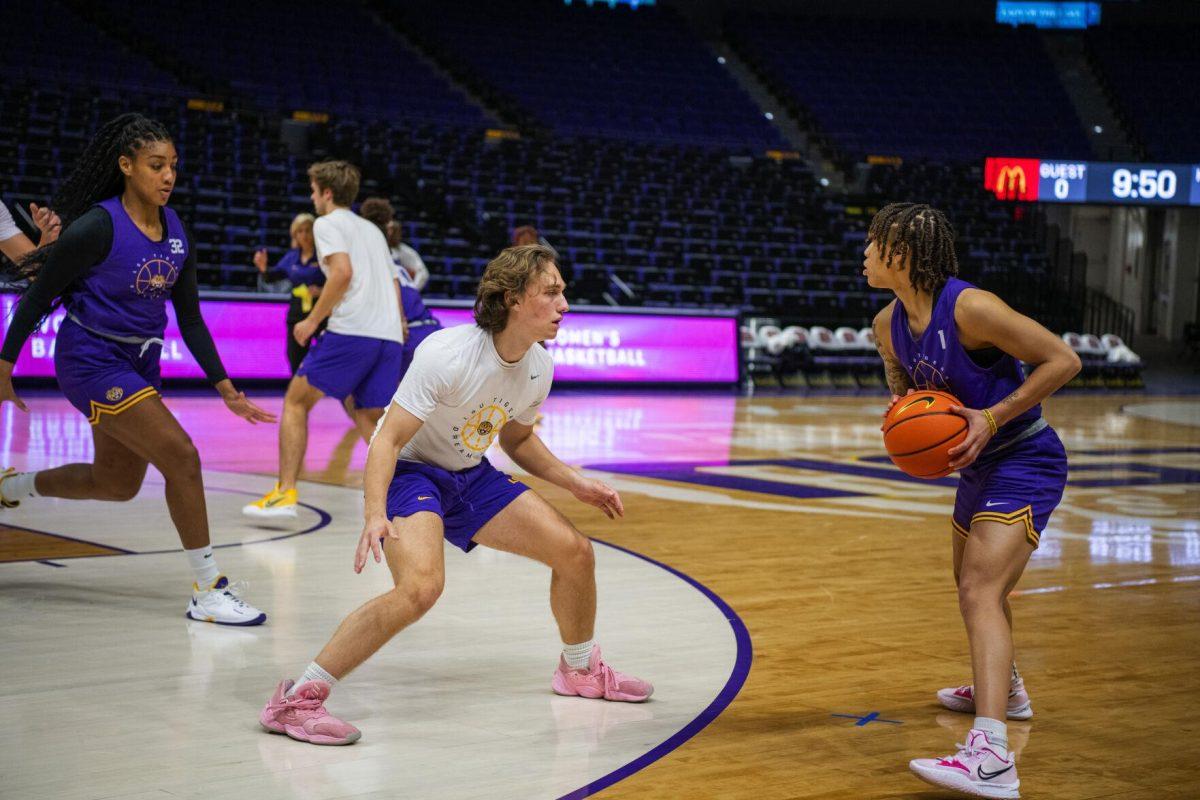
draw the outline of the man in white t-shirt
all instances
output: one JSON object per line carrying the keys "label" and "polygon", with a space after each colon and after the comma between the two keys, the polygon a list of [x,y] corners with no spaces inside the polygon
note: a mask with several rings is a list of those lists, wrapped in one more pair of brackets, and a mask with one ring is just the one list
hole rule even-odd
{"label": "man in white t-shirt", "polygon": [[333,685],[432,607],[442,592],[444,580],[443,538],[468,553],[478,544],[531,558],[551,567],[550,603],[564,647],[551,683],[554,693],[632,703],[648,700],[654,688],[648,683],[610,668],[593,640],[596,609],[594,557],[590,540],[537,493],[491,466],[484,454],[494,440],[524,471],[565,489],[612,518],[624,515],[619,493],[602,483],[582,476],[553,455],[532,428],[539,408],[551,388],[553,361],[538,341],[554,339],[568,306],[552,251],[540,245],[507,248],[487,266],[476,295],[475,326],[459,326],[434,333],[421,344],[371,442],[365,474],[365,523],[355,556],[355,572],[361,572],[372,553],[377,563],[385,553],[396,587],[350,613],[298,681],[283,680],[259,716],[264,729],[316,744],[350,744],[361,736],[355,727],[330,715],[323,705]]}
{"label": "man in white t-shirt", "polygon": [[261,500],[243,507],[243,513],[254,518],[296,518],[298,502],[296,484],[306,451],[308,415],[315,404],[324,396],[353,401],[352,416],[363,438],[368,440],[400,380],[405,334],[397,267],[392,260],[386,240],[379,228],[348,209],[358,193],[360,170],[343,160],[314,163],[308,170],[317,217],[313,227],[316,252],[327,281],[310,315],[293,327],[293,336],[304,346],[327,317],[327,330],[316,340],[289,384],[280,421],[280,481]]}
{"label": "man in white t-shirt", "polygon": [[14,262],[28,254],[38,247],[55,241],[61,229],[61,220],[48,208],[40,207],[35,204],[30,204],[33,220],[41,232],[39,244],[35,245],[18,227],[7,207],[0,201],[0,252]]}

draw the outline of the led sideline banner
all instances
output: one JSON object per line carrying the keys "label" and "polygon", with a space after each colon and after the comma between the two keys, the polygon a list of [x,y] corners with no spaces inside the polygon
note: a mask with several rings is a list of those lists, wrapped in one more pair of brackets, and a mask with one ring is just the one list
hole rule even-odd
{"label": "led sideline banner", "polygon": [[1020,158],[988,157],[984,166],[984,187],[999,199],[1061,203],[1088,203],[1130,205],[1200,206],[1200,165],[1098,162]]}
{"label": "led sideline banner", "polygon": [[[566,317],[556,340],[545,343],[555,362],[555,381],[589,383],[732,383],[738,380],[738,327],[736,318],[581,312],[572,311]],[[286,302],[203,299],[202,312],[231,379],[288,379],[290,374],[286,358]],[[44,321],[26,343],[13,373],[18,377],[54,377],[54,340],[66,313],[60,308]],[[161,360],[163,378],[201,379],[204,375],[179,336],[172,307],[168,302],[168,325]],[[446,327],[472,323],[471,310],[462,308],[430,308]],[[6,332],[18,295],[4,293],[0,297],[0,336]]]}

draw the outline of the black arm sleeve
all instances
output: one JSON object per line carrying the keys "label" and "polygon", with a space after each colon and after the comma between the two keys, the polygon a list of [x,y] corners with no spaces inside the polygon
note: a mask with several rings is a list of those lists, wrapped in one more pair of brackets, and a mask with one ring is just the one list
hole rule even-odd
{"label": "black arm sleeve", "polygon": [[32,332],[51,309],[53,303],[72,283],[105,258],[111,250],[113,231],[111,217],[103,208],[94,207],[83,214],[63,232],[34,280],[24,294],[14,313],[0,353],[0,359],[15,363],[25,343]]}
{"label": "black arm sleeve", "polygon": [[202,368],[208,380],[214,384],[228,378],[210,333],[201,314],[196,262],[196,252],[191,236],[188,231],[188,256],[177,282],[173,286],[171,298],[180,332],[188,349]]}

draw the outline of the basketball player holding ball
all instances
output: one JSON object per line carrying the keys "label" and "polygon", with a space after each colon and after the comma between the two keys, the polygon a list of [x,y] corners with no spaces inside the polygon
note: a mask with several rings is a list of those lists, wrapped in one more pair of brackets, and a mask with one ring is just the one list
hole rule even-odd
{"label": "basketball player holding ball", "polygon": [[[863,269],[871,288],[892,290],[897,298],[876,316],[873,326],[894,404],[912,390],[940,390],[958,397],[963,406],[950,409],[968,422],[966,439],[950,450],[950,466],[961,474],[952,520],[953,562],[961,613],[967,629],[975,684],[940,691],[937,698],[948,708],[977,715],[966,742],[954,755],[910,761],[912,772],[928,783],[981,797],[1019,798],[1017,770],[1007,747],[1006,717],[1025,720],[1032,716],[1029,698],[1015,665],[1008,595],[1016,585],[1065,487],[1068,463],[1060,439],[1041,414],[1040,403],[1075,376],[1081,367],[1078,357],[1059,337],[989,293],[958,279],[953,230],[943,213],[923,204],[895,203],[882,208],[869,226]],[[1020,361],[1037,365],[1026,379]]]}

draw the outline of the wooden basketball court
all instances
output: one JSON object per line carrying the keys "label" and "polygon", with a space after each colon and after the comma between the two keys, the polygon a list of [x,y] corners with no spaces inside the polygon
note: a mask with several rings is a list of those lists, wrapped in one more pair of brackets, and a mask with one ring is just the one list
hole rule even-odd
{"label": "wooden basketball court", "polygon": [[[205,467],[215,544],[225,571],[251,582],[246,597],[271,615],[261,630],[218,629],[183,619],[190,577],[161,498],[161,478],[152,470],[142,494],[129,505],[34,500],[0,515],[0,713],[0,796],[7,798],[421,798],[602,796],[613,798],[944,798],[907,772],[908,759],[950,753],[972,722],[937,705],[936,689],[970,682],[969,659],[950,568],[952,480],[909,481],[887,461],[878,429],[881,397],[558,393],[546,405],[540,432],[559,456],[610,481],[623,495],[627,517],[616,524],[552,487],[529,481],[599,541],[600,639],[612,664],[656,683],[654,699],[637,707],[552,696],[548,685],[558,646],[546,599],[546,571],[496,552],[447,553],[447,593],[437,608],[336,689],[329,707],[362,727],[364,740],[349,748],[315,748],[260,732],[255,717],[278,679],[298,675],[344,613],[388,585],[385,569],[355,577],[350,564],[360,525],[363,446],[337,404],[325,400],[314,413],[301,519],[285,530],[248,525],[237,509],[269,487],[275,467],[276,428],[244,425],[212,398],[168,398],[199,447]],[[1008,725],[1026,798],[1192,798],[1200,795],[1193,701],[1200,687],[1200,399],[1097,393],[1054,398],[1046,407],[1071,456],[1071,484],[1013,599],[1018,659],[1036,716]],[[33,397],[31,413],[0,409],[0,462],[25,469],[91,458],[89,426],[63,400]]]}

